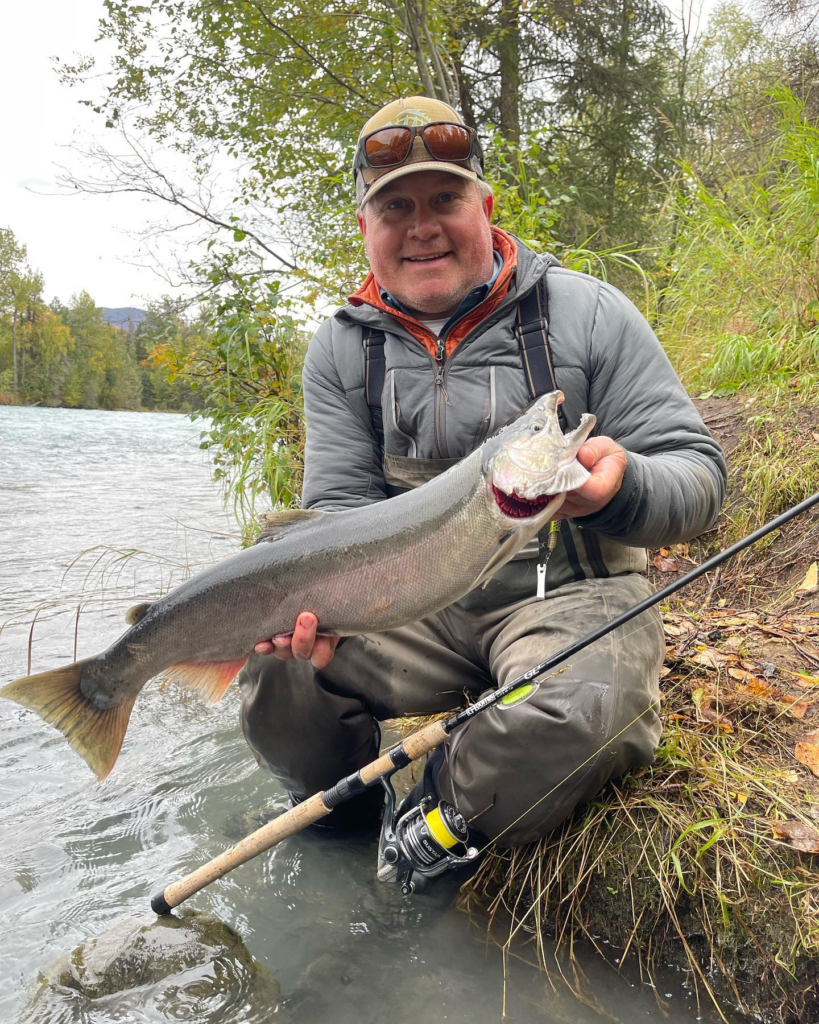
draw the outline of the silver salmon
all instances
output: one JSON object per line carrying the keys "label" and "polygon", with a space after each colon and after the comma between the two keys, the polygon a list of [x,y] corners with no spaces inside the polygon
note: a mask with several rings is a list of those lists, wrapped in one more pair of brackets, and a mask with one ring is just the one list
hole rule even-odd
{"label": "silver salmon", "polygon": [[62,732],[101,780],[107,776],[118,757],[134,701],[148,680],[163,672],[219,701],[259,641],[291,631],[301,611],[315,613],[322,634],[342,635],[389,630],[440,610],[486,582],[558,512],[567,492],[581,486],[590,476],[575,456],[595,426],[595,417],[584,415],[578,428],[564,437],[558,421],[559,391],[541,397],[467,457],[427,484],[387,500],[349,511],[291,510],[277,515],[258,543],[195,575],[157,601],[137,606],[128,613],[129,629],[105,652],[62,668],[18,679],[0,690],[0,695],[31,709]]}

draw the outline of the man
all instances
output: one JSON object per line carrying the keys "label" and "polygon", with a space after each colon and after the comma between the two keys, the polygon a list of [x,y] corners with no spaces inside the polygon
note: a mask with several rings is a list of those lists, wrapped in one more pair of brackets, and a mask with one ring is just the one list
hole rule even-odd
{"label": "man", "polygon": [[[359,140],[355,165],[358,218],[372,272],[361,287],[318,331],[309,346],[304,373],[307,425],[304,506],[328,510],[358,508],[424,482],[469,452],[538,394],[556,387],[566,393],[562,410],[570,427],[587,411],[597,415],[597,433],[579,452],[591,478],[566,498],[552,555],[544,542],[503,567],[487,586],[427,619],[387,633],[338,639],[318,636],[315,615],[302,613],[292,635],[261,644],[241,675],[243,728],[250,747],[297,801],[323,789],[377,757],[380,720],[449,710],[512,678],[649,595],[645,547],[685,540],[711,527],[723,500],[726,472],[720,449],[709,435],[646,321],[618,290],[594,278],[565,270],[550,256],[539,256],[491,223],[493,197],[483,178],[477,139],[452,108],[428,97],[413,97],[392,102],[367,121]],[[592,646],[524,703],[483,713],[455,733],[440,750],[413,799],[429,792],[452,803],[484,838],[510,846],[542,836],[610,779],[632,766],[651,762],[659,739],[658,674],[665,647],[659,614],[653,609]],[[339,824],[373,815],[382,795],[378,791],[335,809]],[[546,598],[536,597],[536,566],[546,561]]]}

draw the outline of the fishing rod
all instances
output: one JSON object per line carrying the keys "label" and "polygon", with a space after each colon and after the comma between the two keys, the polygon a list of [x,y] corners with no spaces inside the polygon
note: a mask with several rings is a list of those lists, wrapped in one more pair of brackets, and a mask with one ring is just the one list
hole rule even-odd
{"label": "fishing rod", "polygon": [[538,689],[537,677],[557,667],[587,647],[818,504],[819,491],[619,615],[447,719],[426,726],[325,791],[316,793],[186,876],[169,884],[151,899],[152,910],[163,916],[217,879],[331,813],[333,809],[378,784],[384,785],[387,797],[380,846],[381,855],[388,864],[394,864],[403,894],[422,890],[427,880],[451,867],[474,861],[480,853],[476,848],[467,846],[468,834],[465,821],[453,806],[441,800],[434,808],[432,798],[425,797],[420,804],[401,815],[395,815],[395,793],[390,780],[397,771],[438,747],[453,731],[492,706],[511,707],[528,700]]}

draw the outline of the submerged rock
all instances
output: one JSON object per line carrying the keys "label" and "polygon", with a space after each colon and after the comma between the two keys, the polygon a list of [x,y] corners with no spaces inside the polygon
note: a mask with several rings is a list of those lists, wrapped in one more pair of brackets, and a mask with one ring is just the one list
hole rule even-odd
{"label": "submerged rock", "polygon": [[248,1023],[266,1021],[280,1002],[280,987],[274,976],[253,958],[238,933],[212,915],[183,910],[178,916],[124,921],[100,936],[88,940],[58,960],[42,976],[25,1022],[53,1021],[61,1013],[61,1019],[84,1019],[89,1012],[94,1020],[123,1019],[129,1008],[139,1008],[140,1019],[214,1021]]}

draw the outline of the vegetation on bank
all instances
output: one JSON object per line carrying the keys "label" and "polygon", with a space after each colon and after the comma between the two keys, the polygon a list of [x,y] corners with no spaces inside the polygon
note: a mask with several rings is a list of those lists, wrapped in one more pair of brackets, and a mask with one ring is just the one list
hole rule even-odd
{"label": "vegetation on bank", "polygon": [[151,305],[144,321],[126,330],[108,324],[91,297],[85,292],[73,297],[67,306],[57,299],[47,305],[43,297],[43,276],[29,266],[25,246],[17,240],[10,229],[0,229],[0,404],[18,404],[93,409],[192,411],[199,403],[186,381],[170,381],[157,356],[170,347],[184,352],[205,344],[197,325],[189,326],[170,299]]}

